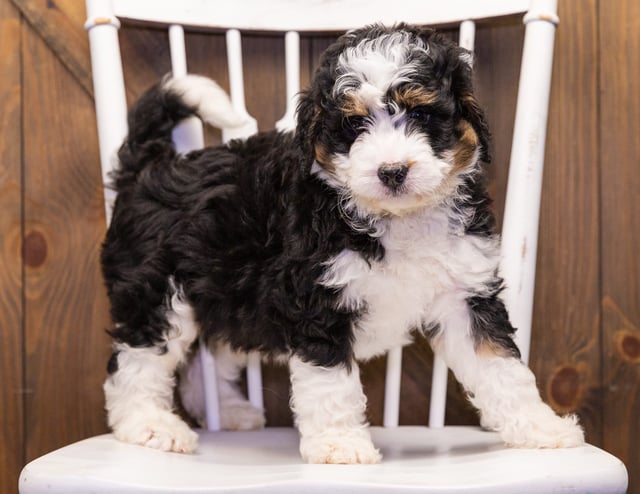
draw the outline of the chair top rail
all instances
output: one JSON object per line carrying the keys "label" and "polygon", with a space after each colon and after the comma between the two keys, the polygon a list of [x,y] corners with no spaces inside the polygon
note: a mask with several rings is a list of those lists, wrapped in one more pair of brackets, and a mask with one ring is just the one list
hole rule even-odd
{"label": "chair top rail", "polygon": [[180,24],[186,26],[219,29],[234,28],[249,31],[283,31],[316,32],[344,31],[366,24],[378,22],[389,25],[410,19],[413,24],[435,25],[450,24],[464,20],[480,20],[527,12],[531,0],[448,0],[444,2],[433,0],[395,0],[392,8],[387,0],[296,0],[236,0],[232,2],[220,2],[209,0],[186,0],[163,2],[155,0],[111,0],[114,15],[118,18],[162,24]]}

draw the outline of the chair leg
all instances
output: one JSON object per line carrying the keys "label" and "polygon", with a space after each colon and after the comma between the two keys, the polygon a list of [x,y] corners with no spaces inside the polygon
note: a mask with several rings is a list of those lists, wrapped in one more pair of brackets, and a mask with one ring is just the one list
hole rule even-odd
{"label": "chair leg", "polygon": [[317,366],[293,356],[290,361],[292,392],[291,403],[301,437],[300,448],[303,459],[309,463],[338,463],[343,464],[366,463],[378,463],[381,459],[381,454],[373,445],[365,419],[366,399],[362,389],[357,365],[354,361],[350,369],[340,366],[330,368]]}
{"label": "chair leg", "polygon": [[[215,370],[219,400],[220,426],[222,430],[250,430],[262,428],[265,424],[264,409],[253,406],[240,390],[238,382],[242,371],[247,365],[247,354],[233,351],[228,344],[218,343],[212,348],[215,358]],[[202,372],[201,360],[196,354],[189,364],[181,370],[179,389],[183,406],[190,415],[203,427],[208,427],[203,393]]]}

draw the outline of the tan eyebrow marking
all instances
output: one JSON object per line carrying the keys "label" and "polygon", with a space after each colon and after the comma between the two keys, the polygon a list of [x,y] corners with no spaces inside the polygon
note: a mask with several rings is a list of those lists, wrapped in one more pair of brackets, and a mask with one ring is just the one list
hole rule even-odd
{"label": "tan eyebrow marking", "polygon": [[392,99],[403,108],[412,108],[430,105],[437,101],[438,97],[437,93],[429,91],[419,86],[412,85],[405,88],[394,89],[392,93]]}
{"label": "tan eyebrow marking", "polygon": [[342,103],[340,108],[342,112],[345,116],[353,116],[358,115],[363,116],[367,116],[369,112],[366,104],[363,99],[359,98],[358,96],[351,92],[344,94]]}

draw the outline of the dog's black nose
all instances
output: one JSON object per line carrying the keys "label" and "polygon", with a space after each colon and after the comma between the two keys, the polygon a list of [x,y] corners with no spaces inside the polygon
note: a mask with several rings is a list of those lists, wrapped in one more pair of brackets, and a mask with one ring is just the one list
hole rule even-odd
{"label": "dog's black nose", "polygon": [[377,174],[381,182],[386,186],[394,189],[403,184],[407,176],[409,168],[405,165],[397,163],[385,164],[379,167]]}

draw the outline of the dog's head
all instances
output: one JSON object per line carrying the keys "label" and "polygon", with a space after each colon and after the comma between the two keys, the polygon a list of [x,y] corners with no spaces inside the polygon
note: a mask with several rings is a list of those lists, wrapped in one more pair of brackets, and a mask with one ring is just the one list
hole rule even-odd
{"label": "dog's head", "polygon": [[297,139],[314,173],[339,190],[352,208],[365,215],[400,215],[440,203],[455,193],[465,176],[476,169],[480,160],[488,160],[488,131],[483,114],[473,94],[471,54],[432,30],[402,25],[391,28],[375,25],[347,33],[325,52],[310,88],[302,95],[298,110]]}

